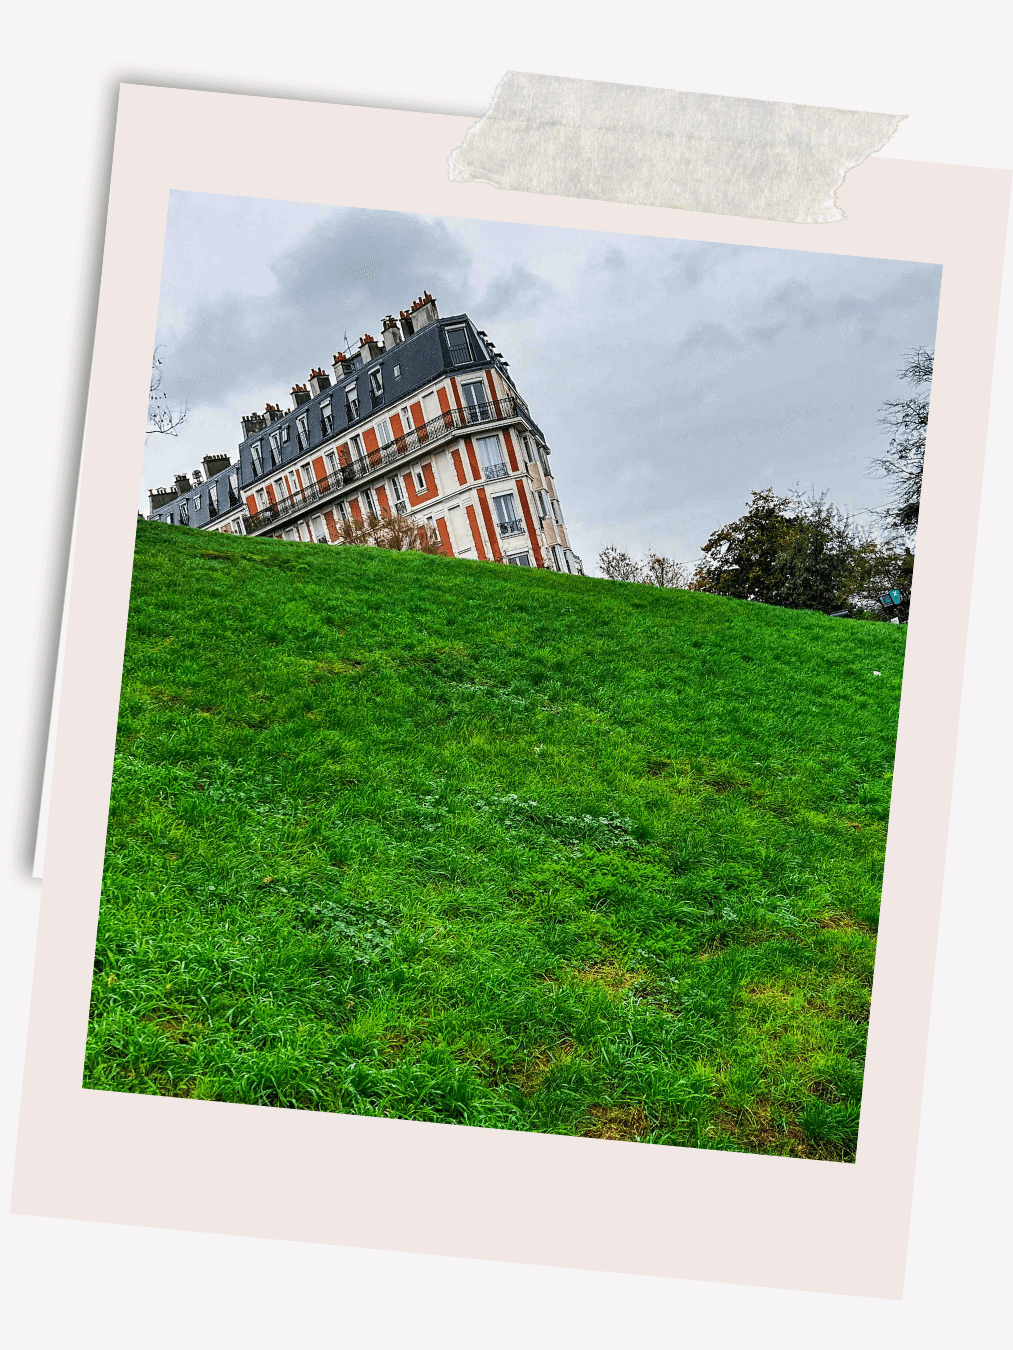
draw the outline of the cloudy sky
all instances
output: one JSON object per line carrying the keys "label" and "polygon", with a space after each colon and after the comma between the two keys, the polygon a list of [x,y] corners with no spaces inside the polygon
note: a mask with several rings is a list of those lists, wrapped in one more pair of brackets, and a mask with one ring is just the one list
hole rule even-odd
{"label": "cloudy sky", "polygon": [[157,335],[169,401],[187,400],[190,412],[178,437],[148,436],[140,510],[147,511],[147,490],[195,467],[205,453],[237,453],[241,416],[274,401],[289,407],[291,386],[366,331],[379,335],[381,316],[405,308],[425,289],[436,297],[441,314],[467,313],[493,338],[552,449],[556,479],[574,547],[592,572],[600,549],[610,542],[639,555],[651,548],[680,560],[692,560],[712,530],[741,514],[754,487],[827,489],[832,499],[857,511],[881,506],[887,489],[868,469],[886,443],[878,418],[881,403],[908,392],[895,375],[908,349],[933,345],[941,269],[932,265],[177,192],[170,198]]}

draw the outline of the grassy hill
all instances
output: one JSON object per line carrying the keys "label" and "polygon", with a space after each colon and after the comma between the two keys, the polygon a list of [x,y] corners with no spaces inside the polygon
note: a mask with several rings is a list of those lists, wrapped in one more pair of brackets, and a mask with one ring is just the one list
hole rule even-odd
{"label": "grassy hill", "polygon": [[854,1157],[905,632],[715,597],[413,554],[249,540],[139,523],[85,1081],[86,1087],[847,1160]]}

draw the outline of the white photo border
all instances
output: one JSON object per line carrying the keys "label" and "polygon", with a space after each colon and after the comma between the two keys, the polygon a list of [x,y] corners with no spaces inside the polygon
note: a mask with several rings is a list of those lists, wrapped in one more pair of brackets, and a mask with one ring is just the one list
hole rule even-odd
{"label": "white photo border", "polygon": [[[872,158],[850,174],[838,197],[848,219],[831,225],[797,225],[512,192],[448,181],[446,160],[472,123],[469,118],[127,85],[121,89],[67,605],[63,673],[13,1205],[19,1213],[831,1292],[900,1298],[902,1291],[1011,178],[1008,172]],[[134,531],[168,198],[173,189],[925,262],[943,266],[915,591],[911,610],[857,1162],[848,1164],[86,1090],[81,1083],[133,554]],[[319,147],[370,143],[371,154],[328,192]]]}

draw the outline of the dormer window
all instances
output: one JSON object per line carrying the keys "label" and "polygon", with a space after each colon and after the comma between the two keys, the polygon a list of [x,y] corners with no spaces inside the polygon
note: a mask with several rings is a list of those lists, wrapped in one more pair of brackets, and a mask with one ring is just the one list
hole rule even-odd
{"label": "dormer window", "polygon": [[350,422],[355,421],[359,415],[359,405],[357,387],[356,383],[345,388],[346,411],[347,420]]}
{"label": "dormer window", "polygon": [[328,397],[320,406],[321,419],[323,435],[328,437],[333,431],[333,417],[331,405],[331,401]]}
{"label": "dormer window", "polygon": [[279,431],[270,434],[270,445],[271,467],[276,467],[280,465],[282,461],[281,441],[281,432]]}
{"label": "dormer window", "polygon": [[308,450],[309,446],[308,418],[306,414],[302,414],[297,419],[297,434],[299,446],[302,451]]}
{"label": "dormer window", "polygon": [[462,365],[472,362],[473,357],[467,331],[463,326],[446,330],[452,360],[454,365]]}
{"label": "dormer window", "polygon": [[369,372],[370,389],[374,402],[383,398],[383,388],[382,371],[379,367]]}

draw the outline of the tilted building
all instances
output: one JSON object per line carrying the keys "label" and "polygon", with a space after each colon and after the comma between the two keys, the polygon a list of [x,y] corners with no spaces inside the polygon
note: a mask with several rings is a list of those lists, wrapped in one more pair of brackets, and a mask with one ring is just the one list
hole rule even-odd
{"label": "tilted building", "polygon": [[582,574],[582,565],[570,546],[544,438],[489,337],[464,314],[442,319],[428,292],[397,318],[385,317],[379,343],[366,333],[355,353],[337,353],[330,373],[314,368],[306,385],[293,386],[293,407],[286,411],[268,403],[263,414],[245,416],[237,463],[225,456],[205,457],[202,470],[176,477],[174,487],[150,492],[150,519],[198,528],[308,542],[341,543],[355,523],[403,513],[436,540],[444,554]]}

